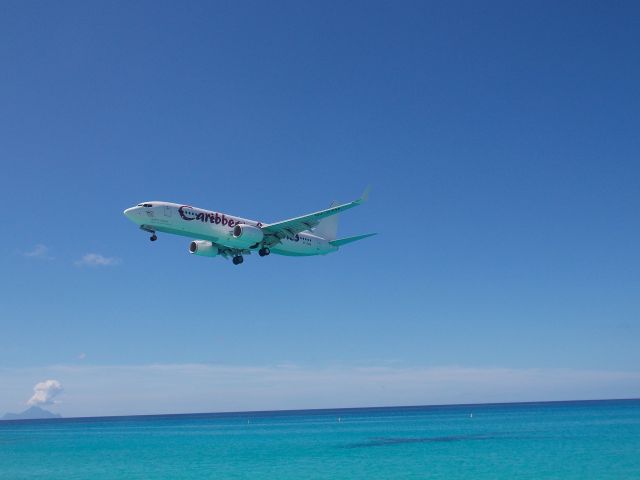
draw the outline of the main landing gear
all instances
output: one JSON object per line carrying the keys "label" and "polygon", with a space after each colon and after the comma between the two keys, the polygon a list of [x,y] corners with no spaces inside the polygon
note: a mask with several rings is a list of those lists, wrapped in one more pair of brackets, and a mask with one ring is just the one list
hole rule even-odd
{"label": "main landing gear", "polygon": [[242,263],[243,263],[243,257],[242,255],[238,255],[234,257],[233,257],[232,261],[234,265],[238,265]]}
{"label": "main landing gear", "polygon": [[258,252],[259,256],[263,257],[268,255],[270,254],[270,250],[267,248],[261,248]]}
{"label": "main landing gear", "polygon": [[153,242],[157,240],[157,238],[158,238],[156,234],[155,233],[151,235],[150,240],[151,241]]}

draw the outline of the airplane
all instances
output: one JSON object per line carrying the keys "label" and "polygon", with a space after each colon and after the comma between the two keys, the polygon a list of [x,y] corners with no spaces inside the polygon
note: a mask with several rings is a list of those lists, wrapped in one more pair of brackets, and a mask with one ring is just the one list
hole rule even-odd
{"label": "airplane", "polygon": [[264,257],[271,253],[289,256],[304,256],[325,255],[336,251],[342,246],[375,235],[371,233],[337,239],[338,214],[364,203],[368,197],[368,188],[359,199],[345,204],[333,203],[328,209],[274,223],[266,223],[181,204],[159,201],[143,202],[122,212],[130,220],[139,225],[139,228],[151,234],[150,241],[157,241],[157,232],[167,233],[194,238],[189,245],[189,253],[200,256],[232,258],[234,266],[243,263],[243,255],[250,254],[257,249],[259,256]]}

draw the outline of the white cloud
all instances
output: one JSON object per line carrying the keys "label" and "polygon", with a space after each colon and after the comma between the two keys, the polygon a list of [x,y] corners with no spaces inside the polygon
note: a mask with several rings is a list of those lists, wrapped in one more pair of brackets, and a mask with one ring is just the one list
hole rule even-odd
{"label": "white cloud", "polygon": [[53,258],[49,254],[49,247],[43,244],[37,244],[29,251],[23,253],[24,257],[34,258],[45,259],[49,260]]}
{"label": "white cloud", "polygon": [[311,367],[288,365],[264,366],[232,366],[205,364],[176,364],[99,366],[78,364],[21,369],[0,367],[0,385],[6,386],[0,399],[0,409],[11,410],[13,397],[24,390],[24,383],[35,376],[45,375],[63,380],[65,384],[65,402],[58,408],[63,416],[79,416],[293,409],[341,407],[412,405],[618,398],[640,397],[640,371],[624,371],[552,369],[473,368],[454,366],[428,367],[359,367],[349,366]]}
{"label": "white cloud", "polygon": [[27,404],[31,406],[35,406],[50,405],[54,403],[53,400],[62,390],[62,386],[60,382],[56,380],[46,380],[46,381],[37,383],[33,388],[34,390],[34,395],[28,400]]}
{"label": "white cloud", "polygon": [[113,266],[118,264],[121,262],[119,258],[113,257],[106,257],[100,254],[96,253],[87,253],[74,263],[77,266],[97,267],[108,266]]}

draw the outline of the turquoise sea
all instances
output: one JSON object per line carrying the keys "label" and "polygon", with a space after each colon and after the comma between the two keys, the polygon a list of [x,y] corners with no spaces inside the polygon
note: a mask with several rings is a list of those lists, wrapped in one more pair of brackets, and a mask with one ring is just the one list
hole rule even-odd
{"label": "turquoise sea", "polygon": [[568,402],[357,409],[93,418],[0,422],[0,479],[13,479],[305,479],[640,479],[640,400]]}

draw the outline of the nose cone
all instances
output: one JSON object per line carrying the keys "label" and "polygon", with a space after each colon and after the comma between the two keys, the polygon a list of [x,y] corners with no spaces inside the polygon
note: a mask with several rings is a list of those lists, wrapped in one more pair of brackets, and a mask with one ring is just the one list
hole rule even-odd
{"label": "nose cone", "polygon": [[123,213],[128,219],[133,220],[138,210],[138,207],[133,207],[125,209]]}

